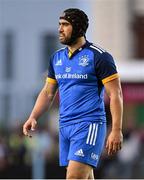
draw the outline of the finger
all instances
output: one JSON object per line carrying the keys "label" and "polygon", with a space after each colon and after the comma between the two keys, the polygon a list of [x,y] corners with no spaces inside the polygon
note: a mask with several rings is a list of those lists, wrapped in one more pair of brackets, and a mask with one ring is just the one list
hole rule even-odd
{"label": "finger", "polygon": [[26,127],[24,125],[23,128],[23,134],[26,135],[28,134],[28,131]]}
{"label": "finger", "polygon": [[31,139],[32,136],[29,130],[25,129],[23,133],[25,134],[23,135],[30,137]]}
{"label": "finger", "polygon": [[32,138],[31,132],[30,134],[29,132],[27,136],[30,138]]}
{"label": "finger", "polygon": [[117,143],[113,143],[113,152],[115,153],[119,148],[119,144]]}
{"label": "finger", "polygon": [[119,150],[123,147],[122,146],[121,142],[117,142],[119,143],[116,143],[116,149]]}
{"label": "finger", "polygon": [[111,155],[112,150],[109,143],[107,143],[106,147],[108,155]]}
{"label": "finger", "polygon": [[36,127],[37,122],[35,121],[32,122],[31,130],[34,131]]}
{"label": "finger", "polygon": [[106,145],[106,149],[108,149],[109,145],[109,141],[107,139]]}
{"label": "finger", "polygon": [[108,148],[108,155],[112,155],[113,153],[113,143],[111,143],[113,142],[109,143]]}
{"label": "finger", "polygon": [[23,129],[23,133],[25,136],[29,136],[29,129],[30,129],[28,125],[26,124],[24,124]]}
{"label": "finger", "polygon": [[22,132],[25,134],[23,135],[30,137],[31,136],[29,132],[27,131]]}
{"label": "finger", "polygon": [[114,154],[121,149],[121,144],[119,143],[115,143],[117,142],[113,143],[112,154]]}
{"label": "finger", "polygon": [[122,144],[120,142],[118,145],[118,150],[121,150],[122,146]]}

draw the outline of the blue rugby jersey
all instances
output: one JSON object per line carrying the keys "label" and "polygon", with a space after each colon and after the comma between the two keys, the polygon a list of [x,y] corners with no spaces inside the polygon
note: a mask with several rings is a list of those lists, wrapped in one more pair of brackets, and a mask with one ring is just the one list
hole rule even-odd
{"label": "blue rugby jersey", "polygon": [[69,57],[69,53],[67,47],[55,52],[53,56],[51,57],[49,65],[48,76],[47,81],[51,83],[58,83],[59,90],[60,104],[60,127],[72,124],[83,121],[100,121],[105,122],[106,120],[104,104],[104,83],[105,83],[119,77],[116,68],[113,58],[109,53],[93,44],[87,41],[82,47],[77,50]]}

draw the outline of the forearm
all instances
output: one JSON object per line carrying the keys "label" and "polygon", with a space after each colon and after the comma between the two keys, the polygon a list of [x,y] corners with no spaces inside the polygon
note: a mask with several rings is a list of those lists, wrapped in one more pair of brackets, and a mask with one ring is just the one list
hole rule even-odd
{"label": "forearm", "polygon": [[113,80],[105,84],[106,91],[110,99],[110,109],[112,117],[112,129],[107,139],[106,146],[107,150],[109,155],[111,155],[121,149],[122,141],[123,141],[122,128],[123,109],[123,102],[122,91],[119,77],[118,79]]}
{"label": "forearm", "polygon": [[115,95],[112,95],[110,99],[110,109],[112,117],[112,130],[122,130],[122,126],[123,110],[123,100],[121,92]]}
{"label": "forearm", "polygon": [[39,95],[37,99],[33,109],[30,115],[31,119],[32,118],[38,119],[41,115],[47,111],[51,104],[53,100],[53,96],[49,94],[43,89],[42,90]]}

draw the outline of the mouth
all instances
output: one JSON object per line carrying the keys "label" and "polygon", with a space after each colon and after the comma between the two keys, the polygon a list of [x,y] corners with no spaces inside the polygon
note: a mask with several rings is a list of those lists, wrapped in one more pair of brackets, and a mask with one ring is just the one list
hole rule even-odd
{"label": "mouth", "polygon": [[64,35],[59,35],[59,39],[62,40],[65,38]]}
{"label": "mouth", "polygon": [[60,33],[59,32],[59,37],[64,37],[64,34]]}

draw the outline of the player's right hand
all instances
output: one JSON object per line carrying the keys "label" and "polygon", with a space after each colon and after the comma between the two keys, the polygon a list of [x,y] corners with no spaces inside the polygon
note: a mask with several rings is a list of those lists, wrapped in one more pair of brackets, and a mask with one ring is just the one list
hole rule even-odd
{"label": "player's right hand", "polygon": [[32,137],[31,133],[30,132],[35,130],[36,128],[37,122],[35,118],[30,118],[24,123],[23,128],[23,133],[25,136]]}

